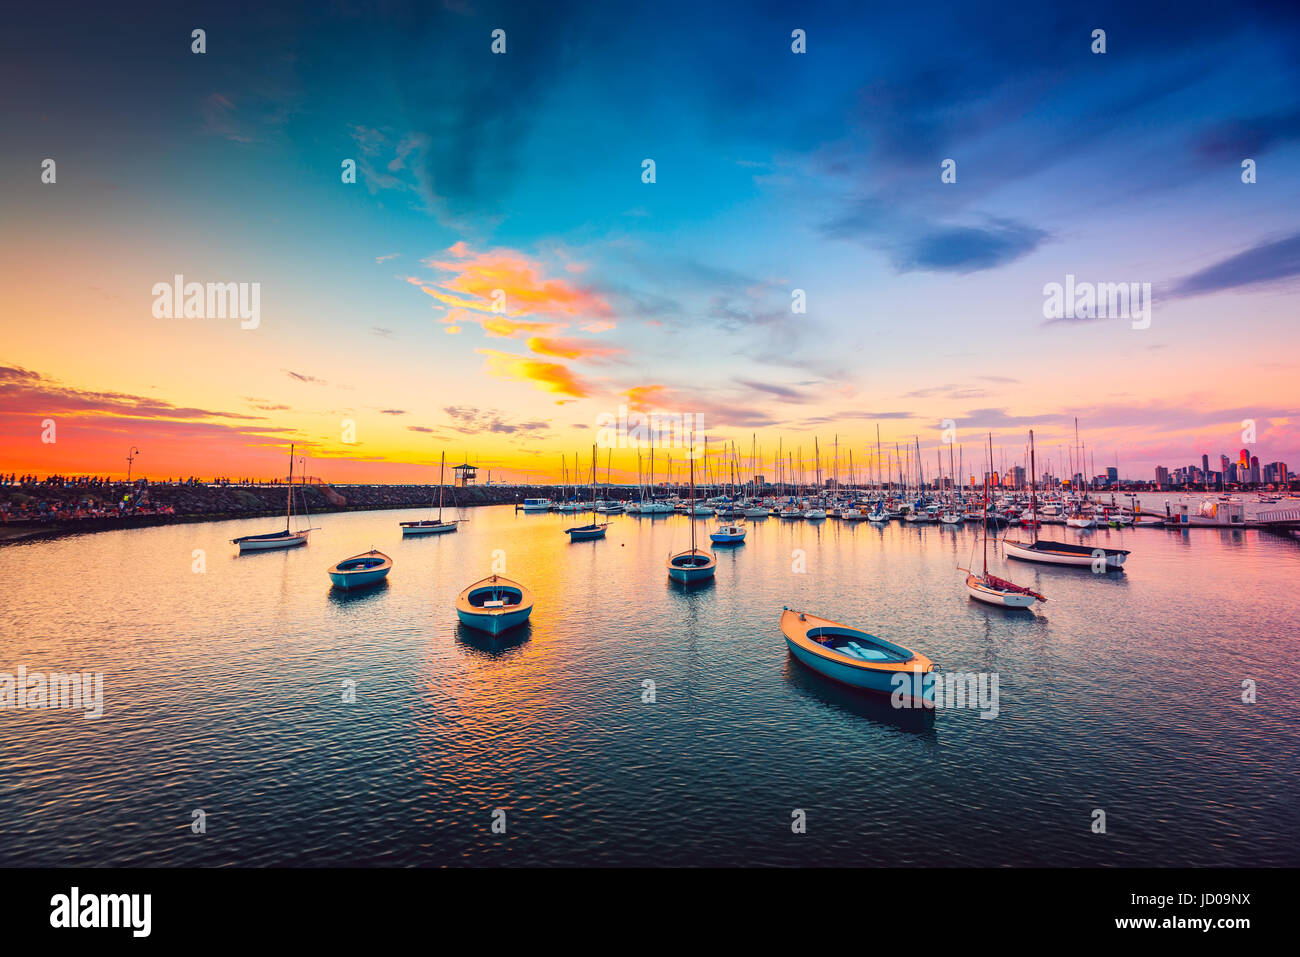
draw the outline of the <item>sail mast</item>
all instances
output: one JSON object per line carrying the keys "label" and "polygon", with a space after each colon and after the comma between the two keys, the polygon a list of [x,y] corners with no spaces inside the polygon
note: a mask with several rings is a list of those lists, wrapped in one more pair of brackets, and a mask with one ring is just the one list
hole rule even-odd
{"label": "sail mast", "polygon": [[694,433],[692,433],[692,442],[690,451],[689,460],[690,505],[689,510],[689,518],[691,537],[691,550],[694,554],[696,544],[695,533],[695,502],[694,463]]}
{"label": "sail mast", "polygon": [[1036,516],[1036,497],[1035,493],[1036,481],[1036,471],[1034,437],[1032,428],[1029,432],[1030,444],[1031,473],[1030,478],[1031,504],[1031,524],[1033,532],[1033,540],[1037,543],[1038,535],[1038,524]]}
{"label": "sail mast", "polygon": [[293,469],[294,445],[291,443],[290,460],[290,468],[288,482],[288,489],[286,519],[286,532],[290,529],[292,506],[292,487]]}
{"label": "sail mast", "polygon": [[443,509],[443,502],[445,467],[445,451],[444,449],[441,456],[440,469],[439,513],[438,518],[438,523],[442,525]]}
{"label": "sail mast", "polygon": [[[983,575],[986,580],[988,575],[987,566],[987,542],[989,490],[989,473],[986,472],[984,487],[984,508],[985,512],[984,521],[983,546]],[[991,470],[992,453],[991,433],[989,433],[989,445],[990,467]]]}

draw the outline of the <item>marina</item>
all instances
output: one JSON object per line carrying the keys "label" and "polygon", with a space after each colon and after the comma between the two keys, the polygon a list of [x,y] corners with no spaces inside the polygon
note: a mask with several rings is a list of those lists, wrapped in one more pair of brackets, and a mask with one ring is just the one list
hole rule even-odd
{"label": "marina", "polygon": [[[4,820],[25,822],[0,849],[0,859],[37,864],[537,863],[1080,865],[1298,864],[1294,834],[1300,799],[1294,777],[1276,773],[1300,756],[1292,715],[1300,704],[1300,657],[1291,638],[1300,603],[1292,584],[1300,542],[1255,530],[1059,529],[1074,541],[1132,549],[1141,560],[1106,573],[1008,561],[989,530],[989,569],[1050,596],[1050,603],[1012,614],[971,599],[953,578],[977,545],[981,526],[763,521],[749,528],[745,548],[714,551],[716,582],[685,589],[649,571],[689,538],[688,516],[614,516],[619,546],[559,558],[565,514],[525,514],[505,505],[476,508],[460,534],[406,541],[396,524],[402,510],[337,513],[323,520],[309,547],[240,556],[228,541],[258,528],[258,519],[165,526],[10,545],[0,550],[0,571],[13,586],[3,621],[15,657],[51,671],[73,662],[105,675],[105,717],[89,722],[54,711],[8,711],[0,728]],[[1001,678],[998,720],[971,710],[895,710],[886,696],[848,688],[792,656],[778,623],[783,605],[817,614],[925,655],[945,673],[994,672]],[[498,631],[465,625],[458,600],[473,572],[497,562],[537,600],[525,624]],[[364,543],[392,557],[398,572],[374,588],[334,590],[321,574],[320,550],[346,555]],[[173,840],[177,797],[167,780],[179,765],[187,800],[240,825],[196,843]],[[489,840],[475,823],[487,802],[511,806],[516,823],[503,841]],[[794,806],[839,823],[791,843],[787,823]],[[1088,809],[1103,802],[1123,823],[1101,842],[1086,827]],[[154,557],[125,580],[111,570],[140,554]],[[1241,682],[1259,682],[1258,704],[1241,703]],[[342,703],[344,681],[356,682],[356,703]],[[206,572],[192,570],[195,548],[207,554]]]}

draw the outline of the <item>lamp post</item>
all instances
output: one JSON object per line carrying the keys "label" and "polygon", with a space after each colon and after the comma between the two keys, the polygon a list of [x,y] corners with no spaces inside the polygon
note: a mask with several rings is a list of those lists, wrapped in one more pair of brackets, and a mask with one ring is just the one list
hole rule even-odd
{"label": "lamp post", "polygon": [[132,446],[127,456],[128,468],[128,485],[131,481],[131,473],[134,457],[140,453],[140,450],[136,447]]}

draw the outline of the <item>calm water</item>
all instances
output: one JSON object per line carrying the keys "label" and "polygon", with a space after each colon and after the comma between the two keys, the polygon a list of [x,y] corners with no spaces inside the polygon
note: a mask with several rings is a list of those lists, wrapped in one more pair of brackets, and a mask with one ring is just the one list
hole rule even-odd
{"label": "calm water", "polygon": [[[1045,532],[1133,549],[1127,573],[1102,575],[995,560],[992,568],[1049,596],[1037,613],[1008,613],[969,601],[954,568],[970,559],[977,529],[767,521],[755,522],[745,546],[720,553],[715,584],[688,592],[667,582],[663,559],[687,544],[686,518],[616,517],[606,542],[570,544],[562,533],[573,518],[477,508],[457,535],[401,541],[395,511],[324,515],[307,548],[237,557],[229,538],[272,529],[274,520],[207,523],[98,534],[1,548],[0,671],[103,671],[106,715],[95,721],[69,711],[0,710],[0,864],[152,865],[723,864],[980,865],[1300,865],[1298,544],[1249,531]],[[951,710],[918,722],[809,672],[790,659],[776,624],[782,604],[814,610],[923,651],[948,671],[997,671],[1001,716]],[[530,628],[496,641],[459,630],[452,605],[457,592],[490,572],[495,552],[538,599]],[[395,561],[388,585],[351,598],[330,594],[326,566],[375,545]],[[1258,704],[1240,702],[1241,682],[1258,682]],[[1092,809],[1105,809],[1108,834],[1091,833]],[[791,833],[793,808],[807,811],[807,834]],[[190,833],[192,810],[207,812],[207,834]],[[506,809],[506,834],[491,832],[495,808]],[[206,573],[195,573],[193,549],[206,550]],[[356,703],[341,701],[346,679],[356,681]],[[655,682],[656,702],[642,703],[645,680]]]}

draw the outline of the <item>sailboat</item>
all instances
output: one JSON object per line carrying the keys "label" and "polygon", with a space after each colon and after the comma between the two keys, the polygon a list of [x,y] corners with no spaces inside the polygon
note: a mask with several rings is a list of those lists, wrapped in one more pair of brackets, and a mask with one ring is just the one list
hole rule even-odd
{"label": "sailboat", "polygon": [[438,518],[434,520],[422,520],[403,522],[399,523],[404,537],[446,533],[457,531],[459,520],[444,522],[442,517],[445,467],[445,450],[441,457],[438,505]]}
{"label": "sailboat", "polygon": [[[990,574],[987,563],[988,527],[985,523],[982,530],[983,554],[983,569],[981,574],[977,575],[968,569],[958,569],[967,572],[965,584],[971,597],[986,603],[1009,608],[1027,608],[1039,601],[1047,601],[1045,597],[1038,593],[1009,581]],[[984,485],[984,500],[986,509],[989,501],[989,475],[986,471]],[[992,467],[992,448],[990,435],[990,471]]]}
{"label": "sailboat", "polygon": [[609,523],[596,523],[597,507],[595,495],[596,461],[596,446],[593,444],[592,463],[591,506],[592,521],[588,525],[569,528],[564,531],[570,536],[570,542],[600,539],[605,537]]}
{"label": "sailboat", "polygon": [[293,460],[294,446],[291,444],[286,517],[286,527],[284,531],[244,536],[231,540],[231,544],[237,544],[240,554],[250,551],[283,549],[295,547],[307,544],[309,532],[314,529],[302,529],[296,532],[291,530],[293,480]]}
{"label": "sailboat", "polygon": [[[717,561],[712,553],[696,548],[695,525],[695,516],[691,513],[688,517],[691,536],[691,546],[688,550],[671,555],[667,560],[668,575],[672,580],[682,583],[690,583],[713,578],[716,570]],[[690,460],[690,498],[693,503],[695,499],[694,466],[694,457],[688,456]],[[694,449],[694,437],[692,433],[692,449]]]}
{"label": "sailboat", "polygon": [[1003,539],[1002,543],[1008,557],[1049,564],[1090,567],[1099,559],[1103,559],[1106,569],[1121,569],[1130,551],[1126,550],[1043,540],[1038,539],[1037,504],[1036,500],[1034,471],[1036,467],[1033,431],[1030,430],[1031,483],[1030,490],[1032,537],[1030,541]]}
{"label": "sailboat", "polygon": [[709,534],[711,541],[716,544],[731,545],[743,544],[747,533],[747,528],[742,522],[733,524],[722,524]]}

